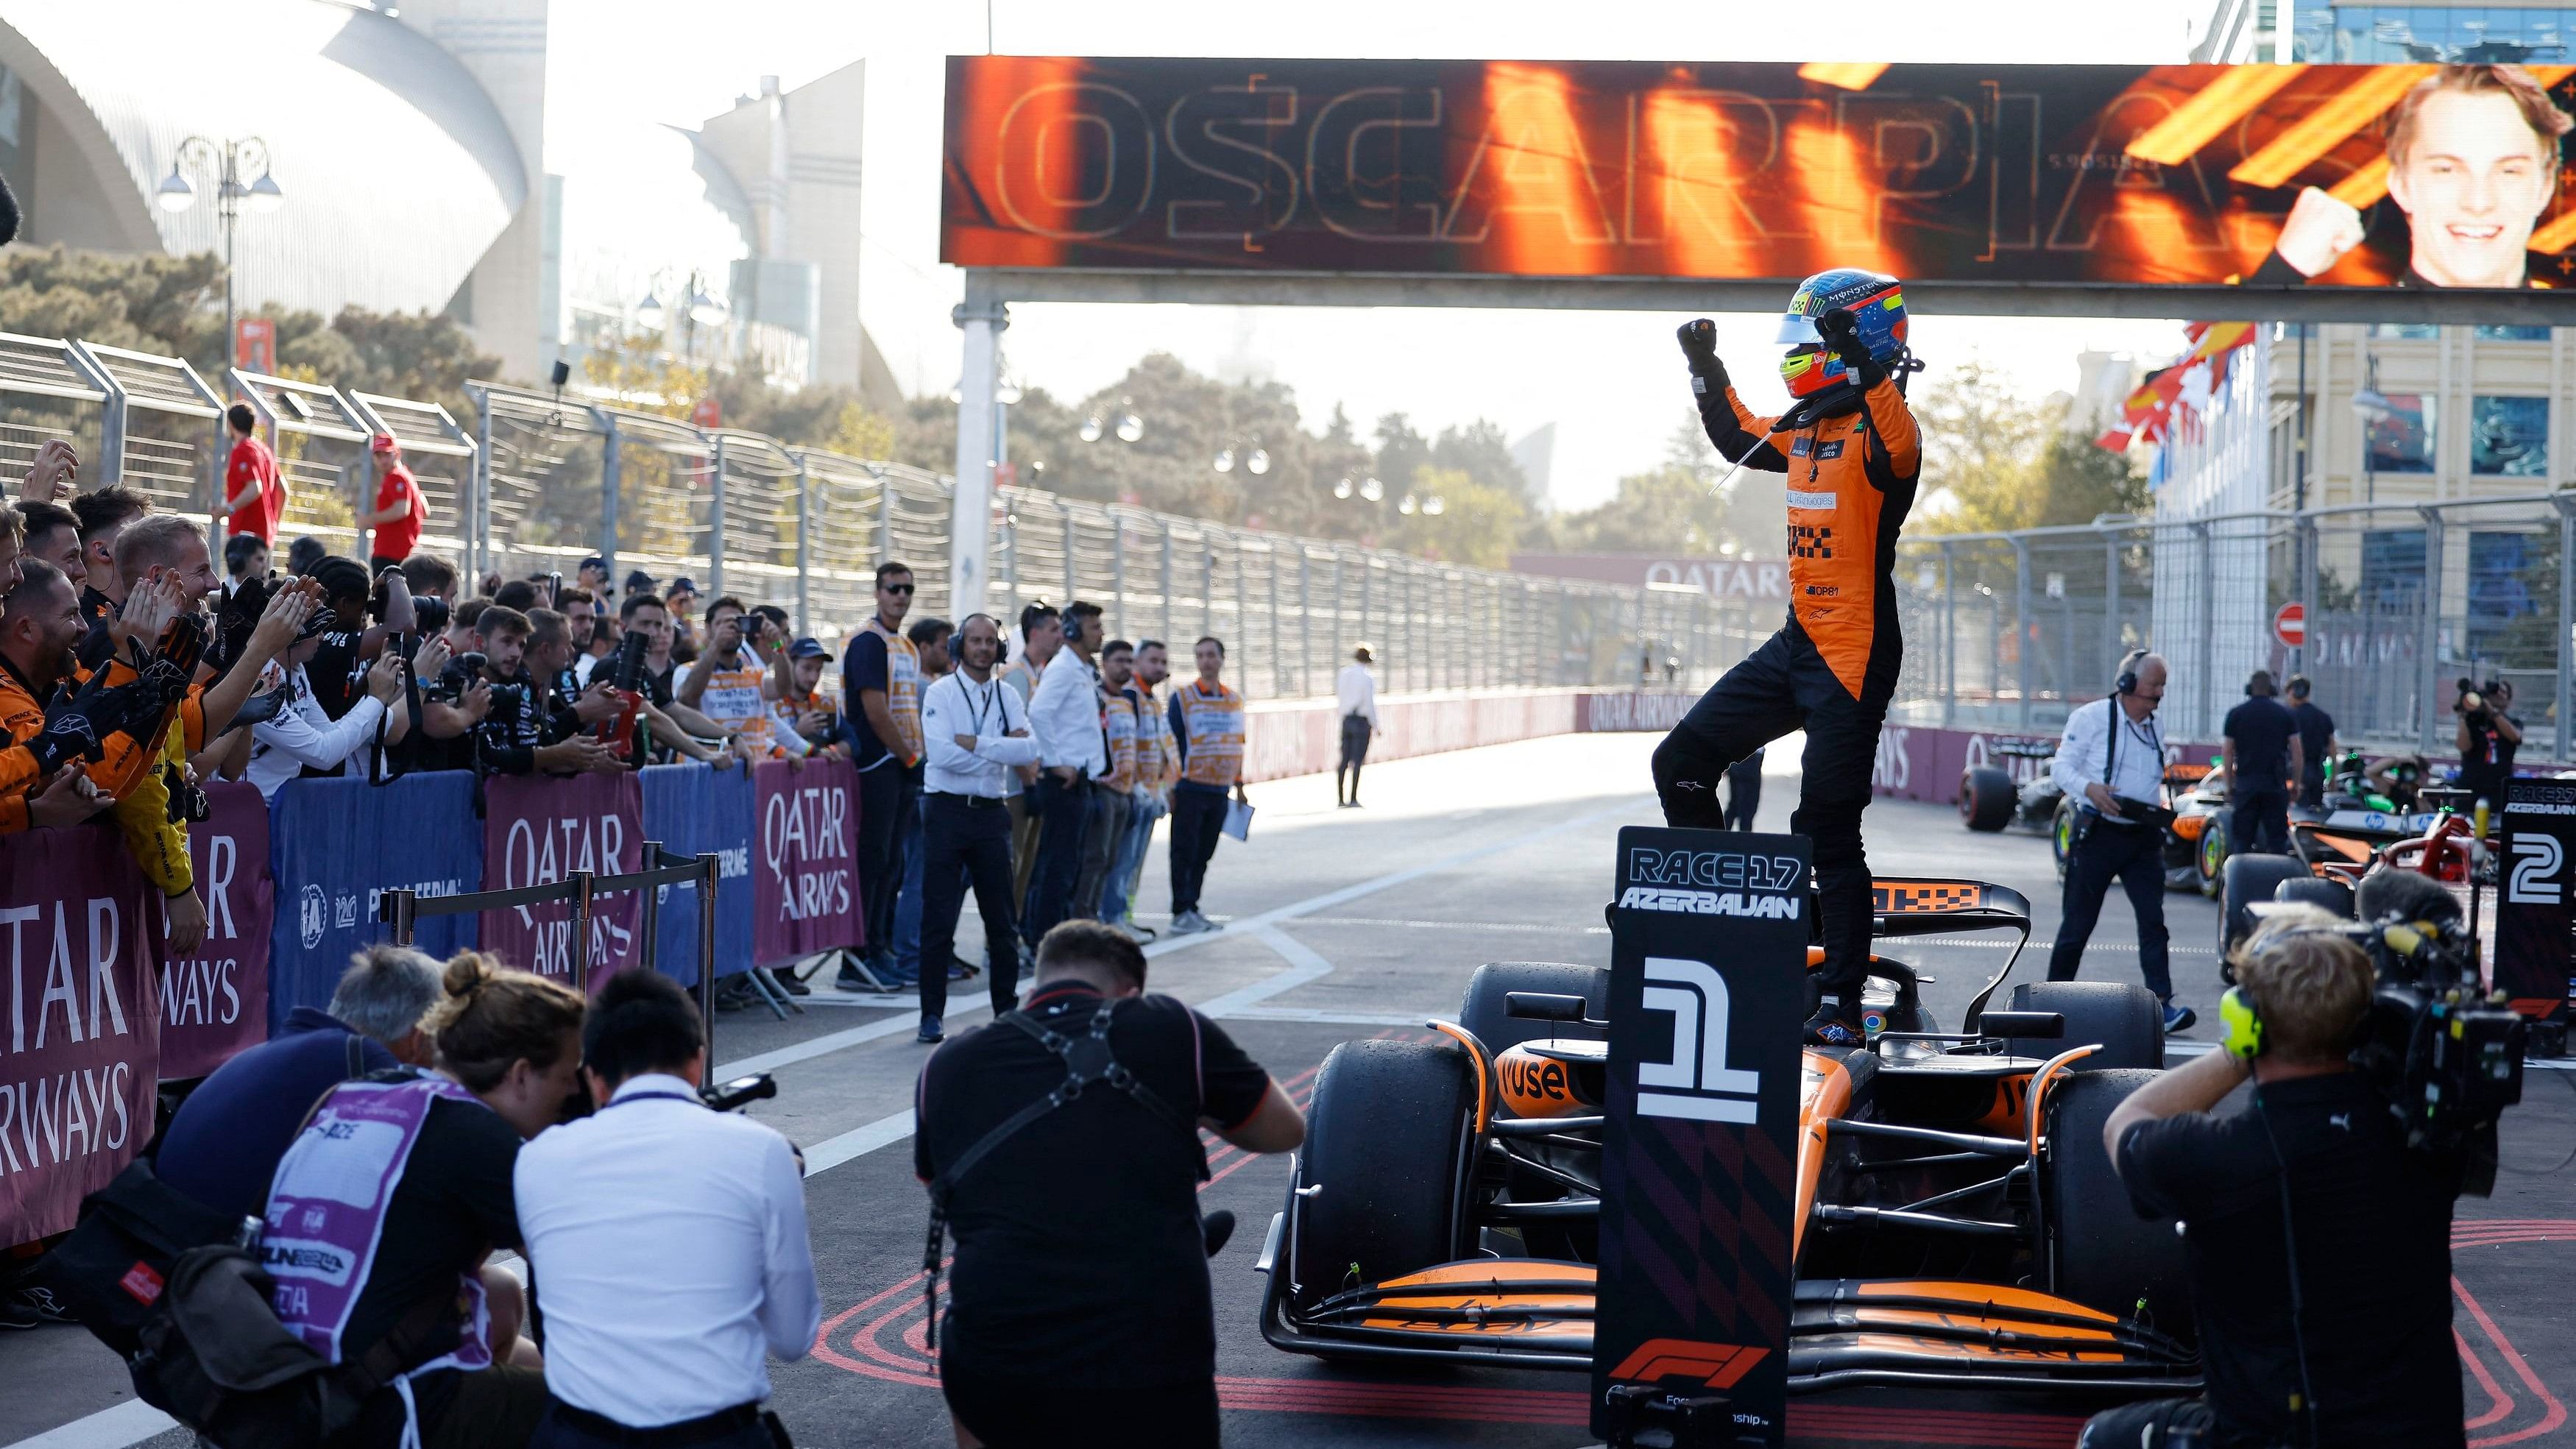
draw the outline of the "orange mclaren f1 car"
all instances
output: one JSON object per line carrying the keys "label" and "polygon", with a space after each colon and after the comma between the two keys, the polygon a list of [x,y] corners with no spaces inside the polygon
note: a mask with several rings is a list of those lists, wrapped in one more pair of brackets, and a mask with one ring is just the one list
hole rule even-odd
{"label": "orange mclaren f1 car", "polygon": [[[2006,1009],[1984,1010],[2030,936],[2029,903],[2014,890],[1976,882],[1883,878],[1876,883],[1878,938],[2016,930],[2012,956],[1969,1007],[1967,1031],[1942,1032],[1918,999],[1922,977],[1892,956],[1875,956],[1867,993],[1868,1048],[1805,1051],[1791,1246],[1796,1281],[1787,1351],[1793,1392],[1875,1382],[2167,1394],[2198,1386],[2198,1367],[2177,1234],[2137,1219],[2106,1158],[2100,1134],[2116,1103],[2162,1067],[2158,1006],[2142,988],[2104,983],[2023,983]],[[1429,1022],[1446,1041],[1348,1041],[1330,1053],[1317,1078],[1307,1141],[1261,1255],[1263,1335],[1278,1349],[1319,1355],[1586,1370],[1592,1368],[1609,971],[1570,963],[1500,963],[1475,971],[1458,1022]]]}

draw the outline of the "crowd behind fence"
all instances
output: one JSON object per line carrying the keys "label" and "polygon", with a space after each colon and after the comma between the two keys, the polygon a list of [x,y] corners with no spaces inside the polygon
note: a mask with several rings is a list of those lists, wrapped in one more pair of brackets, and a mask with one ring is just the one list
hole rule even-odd
{"label": "crowd behind fence", "polygon": [[[1903,539],[1896,579],[1907,657],[1891,717],[1914,725],[2053,732],[2073,704],[2103,693],[2128,649],[2156,647],[2173,666],[2165,723],[2177,737],[2211,740],[2252,667],[2307,673],[2347,739],[2378,747],[2444,748],[2457,677],[2512,679],[2537,753],[2563,759],[2576,581],[2563,567],[2576,527],[2576,492],[2167,520],[2109,516],[2090,525]],[[951,485],[939,475],[587,399],[493,383],[468,384],[479,413],[467,427],[434,404],[237,371],[223,382],[252,405],[279,452],[291,495],[284,530],[354,554],[356,509],[373,484],[370,435],[396,436],[428,502],[423,548],[458,559],[471,578],[563,571],[598,553],[629,569],[788,607],[799,631],[838,642],[868,614],[873,565],[899,558],[917,571],[917,615],[949,613]],[[1701,688],[1777,627],[1779,604],[1469,568],[1340,541],[1305,538],[1013,487],[997,491],[987,606],[1006,616],[1028,601],[1095,600],[1119,635],[1226,639],[1238,681],[1259,698],[1329,695],[1335,670],[1359,642],[1375,646],[1388,690],[1640,685]],[[220,392],[183,361],[69,340],[0,335],[0,464],[22,467],[47,438],[66,438],[89,460],[84,487],[121,480],[171,511],[206,513],[224,453]],[[2280,644],[2272,620],[2291,601],[2305,605],[2305,645]]]}
{"label": "crowd behind fence", "polygon": [[[786,445],[756,432],[706,427],[581,396],[479,382],[467,385],[479,413],[463,424],[436,404],[239,371],[210,383],[184,361],[65,340],[0,334],[0,465],[22,469],[48,438],[69,440],[84,459],[83,488],[123,481],[169,512],[207,514],[227,449],[220,413],[229,393],[250,403],[278,456],[290,499],[280,536],[313,535],[333,552],[360,557],[356,520],[376,481],[369,437],[394,435],[428,505],[421,549],[457,560],[471,578],[565,572],[593,554],[664,581],[686,574],[711,597],[727,592],[788,607],[800,633],[840,641],[870,612],[873,566],[892,557],[916,570],[918,615],[949,613],[951,484],[922,469]],[[1018,488],[1000,489],[992,513],[990,609],[1006,614],[1031,601],[1095,600],[1116,634],[1227,640],[1236,680],[1260,698],[1330,695],[1335,671],[1359,642],[1375,645],[1388,690],[1705,683],[1742,652],[1746,610],[1691,591],[1519,575]]]}

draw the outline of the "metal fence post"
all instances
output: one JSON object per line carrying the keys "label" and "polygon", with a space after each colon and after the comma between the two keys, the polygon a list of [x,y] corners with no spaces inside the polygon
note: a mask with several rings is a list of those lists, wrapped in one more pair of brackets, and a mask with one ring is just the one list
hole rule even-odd
{"label": "metal fence post", "polygon": [[2120,555],[2121,547],[2116,537],[2105,530],[2105,610],[2104,635],[2105,661],[2113,664],[2115,674],[2117,661],[2123,657],[2120,618],[2122,571]]}
{"label": "metal fence post", "polygon": [[1954,727],[1957,713],[1955,556],[1953,546],[1945,541],[1940,545],[1943,592],[1943,635],[1941,653],[1944,676],[1942,711],[1942,727]]}
{"label": "metal fence post", "polygon": [[1120,634],[1128,634],[1124,612],[1127,591],[1126,584],[1126,524],[1123,517],[1112,513],[1111,520],[1113,537],[1112,560],[1113,586],[1113,599],[1111,610]]}
{"label": "metal fence post", "polygon": [[810,500],[810,469],[801,453],[797,458],[796,488],[797,492],[796,599],[797,632],[801,636],[813,635],[810,619],[810,538],[812,527]]}
{"label": "metal fence post", "polygon": [[2200,737],[2205,741],[2215,737],[2217,731],[2214,669],[2215,631],[2214,605],[2216,582],[2214,531],[2210,522],[2201,521],[2193,524],[2192,531],[2197,541],[2201,584],[2197,600],[2199,612],[2196,720]]}
{"label": "metal fence post", "polygon": [[725,572],[726,540],[726,476],[728,457],[727,441],[720,433],[714,441],[709,511],[710,597],[721,597],[726,591]]}
{"label": "metal fence post", "polygon": [[2305,621],[2304,643],[2293,654],[2293,670],[2305,673],[2310,667],[2317,644],[2320,613],[2318,602],[2319,536],[2314,519],[2303,515],[2294,520],[2298,557],[2298,595]]}
{"label": "metal fence post", "polygon": [[2016,562],[2016,669],[2019,698],[2018,723],[2025,731],[2030,727],[2032,698],[2031,658],[2035,642],[2030,620],[2030,573],[2028,549],[2025,541],[2017,536],[2010,540]]}
{"label": "metal fence post", "polygon": [[2419,638],[2419,696],[2417,710],[2419,729],[2419,750],[2429,755],[2439,746],[2436,721],[2441,661],[2439,657],[2440,621],[2444,575],[2444,516],[2440,506],[2418,506],[2416,512],[2425,525],[2425,583]]}
{"label": "metal fence post", "polygon": [[607,566],[607,577],[613,581],[618,578],[618,550],[622,477],[622,442],[613,416],[607,420],[602,469],[602,539],[600,551]]}
{"label": "metal fence post", "polygon": [[571,885],[569,962],[573,989],[584,996],[588,995],[589,941],[593,909],[592,884],[596,873],[586,870],[567,871],[566,880]]}
{"label": "metal fence post", "polygon": [[896,486],[891,477],[879,477],[877,562],[882,563],[894,559],[893,521]]}
{"label": "metal fence post", "polygon": [[1312,624],[1312,591],[1311,586],[1312,558],[1302,541],[1297,548],[1300,571],[1298,598],[1300,609],[1300,694],[1314,695],[1316,679]]}
{"label": "metal fence post", "polygon": [[1177,650],[1180,642],[1172,637],[1175,608],[1174,546],[1171,521],[1166,517],[1160,524],[1159,563],[1160,574],[1161,620],[1159,631],[1167,644],[1167,652]]}
{"label": "metal fence post", "polygon": [[487,393],[477,417],[477,454],[471,473],[469,517],[464,521],[470,572],[477,580],[485,570],[491,550],[490,526],[491,514],[493,453],[492,432],[492,401]]}
{"label": "metal fence post", "polygon": [[1063,554],[1063,597],[1068,606],[1077,597],[1078,583],[1077,552],[1077,529],[1072,510],[1066,507],[1062,511],[1061,538]]}

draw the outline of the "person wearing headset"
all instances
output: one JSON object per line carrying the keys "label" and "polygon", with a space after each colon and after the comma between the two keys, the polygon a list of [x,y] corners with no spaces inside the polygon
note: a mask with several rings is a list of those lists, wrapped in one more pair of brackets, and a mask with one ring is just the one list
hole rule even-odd
{"label": "person wearing headset", "polygon": [[2122,883],[2138,923],[2140,964],[2144,982],[2160,1001],[2167,1034],[2188,1030],[2197,1020],[2195,1011],[2174,1001],[2163,907],[2162,821],[2163,739],[2154,715],[2165,690],[2167,671],[2162,657],[2140,650],[2124,658],[2111,697],[2081,705],[2070,713],[2051,765],[2052,777],[2079,812],[2066,865],[2060,928],[2049,959],[2048,980],[2074,980],[2111,883]]}
{"label": "person wearing headset", "polygon": [[[2232,959],[2236,982],[2219,1007],[2226,1034],[2221,1048],[2153,1078],[2118,1106],[2104,1128],[2104,1145],[2141,1218],[2175,1221],[2182,1232],[2204,1374],[2204,1396],[2132,1403],[2092,1417],[2077,1449],[2463,1449],[2463,1393],[2452,1328],[2450,1231],[2462,1174],[2458,1156],[2408,1150],[2385,1100],[2350,1060],[2373,998],[2373,966],[2336,917],[2309,905],[2273,906]],[[2235,1111],[2214,1111],[2250,1080],[2251,1088]]]}

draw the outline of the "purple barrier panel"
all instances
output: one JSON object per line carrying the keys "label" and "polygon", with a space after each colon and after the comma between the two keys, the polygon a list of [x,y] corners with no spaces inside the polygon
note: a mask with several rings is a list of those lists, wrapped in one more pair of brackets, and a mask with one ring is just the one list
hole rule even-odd
{"label": "purple barrier panel", "polygon": [[[496,776],[486,781],[483,890],[506,890],[561,881],[575,870],[603,876],[637,872],[642,866],[642,787],[634,771],[563,778]],[[572,976],[572,925],[570,901],[480,912],[480,943],[508,964],[569,982]],[[588,943],[588,981],[592,986],[640,958],[640,893],[629,891],[594,897]]]}
{"label": "purple barrier panel", "polygon": [[162,1080],[177,1081],[205,1076],[242,1049],[266,1040],[275,885],[270,865],[268,804],[256,788],[246,783],[216,781],[205,788],[213,809],[210,820],[190,825],[189,838],[194,877],[207,911],[208,931],[203,947],[191,957],[166,959],[160,969],[162,1037],[158,1070]]}
{"label": "purple barrier panel", "polygon": [[73,1227],[82,1198],[114,1178],[152,1135],[162,1017],[156,968],[163,925],[157,903],[114,827],[95,824],[0,836],[0,949],[8,954],[5,1054],[0,1054],[0,1245],[26,1243]]}
{"label": "purple barrier panel", "polygon": [[753,961],[764,966],[833,948],[862,946],[861,894],[856,844],[858,794],[855,769],[846,759],[818,763],[766,762],[753,767]]}

